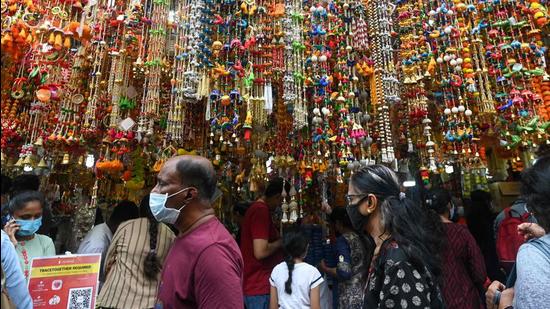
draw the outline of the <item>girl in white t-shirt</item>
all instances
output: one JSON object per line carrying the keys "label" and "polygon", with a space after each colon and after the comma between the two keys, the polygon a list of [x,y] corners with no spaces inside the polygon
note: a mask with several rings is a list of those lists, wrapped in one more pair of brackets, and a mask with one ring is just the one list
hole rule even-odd
{"label": "girl in white t-shirt", "polygon": [[316,268],[304,262],[308,247],[308,239],[304,233],[299,230],[285,232],[283,243],[283,248],[288,258],[283,262],[277,265],[272,272],[270,279],[271,288],[270,303],[270,309],[275,309],[279,308],[286,309],[301,309],[303,308],[320,309],[320,284],[324,282],[322,276]]}

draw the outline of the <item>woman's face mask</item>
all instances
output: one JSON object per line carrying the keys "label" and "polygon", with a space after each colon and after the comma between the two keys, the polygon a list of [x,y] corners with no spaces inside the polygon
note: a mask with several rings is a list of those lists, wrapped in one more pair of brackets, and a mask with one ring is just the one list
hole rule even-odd
{"label": "woman's face mask", "polygon": [[17,235],[22,236],[31,236],[35,234],[38,231],[42,224],[42,217],[39,217],[39,218],[32,220],[15,219],[16,222],[20,227],[18,231],[17,230]]}
{"label": "woman's face mask", "polygon": [[360,211],[359,212],[359,207],[368,197],[369,196],[365,196],[359,200],[355,203],[352,203],[350,198],[348,197],[352,196],[350,195],[349,194],[347,199],[348,203],[346,207],[346,211],[350,219],[352,225],[355,230],[360,231],[361,231],[366,223],[367,217],[362,215]]}
{"label": "woman's face mask", "polygon": [[16,234],[16,235],[21,236],[31,236],[38,231],[42,224],[43,206],[40,201],[28,201],[22,209],[16,210],[14,211],[13,216],[16,222],[20,227]]}

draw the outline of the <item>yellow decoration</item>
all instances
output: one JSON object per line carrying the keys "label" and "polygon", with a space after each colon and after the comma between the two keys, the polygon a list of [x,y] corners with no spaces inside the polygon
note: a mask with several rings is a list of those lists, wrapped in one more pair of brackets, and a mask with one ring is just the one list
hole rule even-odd
{"label": "yellow decoration", "polygon": [[67,36],[66,38],[65,36],[64,45],[63,43],[64,48],[69,49],[71,48],[71,40],[69,36]]}
{"label": "yellow decoration", "polygon": [[55,35],[54,48],[59,50],[60,49],[62,48],[62,36],[59,32],[57,35]]}

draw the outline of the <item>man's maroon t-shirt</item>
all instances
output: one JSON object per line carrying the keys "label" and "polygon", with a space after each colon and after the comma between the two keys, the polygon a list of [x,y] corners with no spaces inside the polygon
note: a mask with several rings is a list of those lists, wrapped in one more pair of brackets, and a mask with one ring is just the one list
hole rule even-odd
{"label": "man's maroon t-shirt", "polygon": [[281,250],[271,256],[261,260],[257,260],[254,255],[253,244],[253,239],[265,239],[271,242],[276,241],[279,237],[279,233],[272,221],[268,205],[261,201],[257,201],[251,205],[247,211],[242,225],[241,238],[241,247],[244,263],[244,295],[249,296],[269,294],[270,290],[269,277],[274,267],[284,259]]}
{"label": "man's maroon t-shirt", "polygon": [[237,245],[233,238],[216,217],[197,227],[194,231],[175,240],[163,266],[162,276],[159,288],[156,309],[217,308],[243,308],[242,278],[243,262],[241,254]]}

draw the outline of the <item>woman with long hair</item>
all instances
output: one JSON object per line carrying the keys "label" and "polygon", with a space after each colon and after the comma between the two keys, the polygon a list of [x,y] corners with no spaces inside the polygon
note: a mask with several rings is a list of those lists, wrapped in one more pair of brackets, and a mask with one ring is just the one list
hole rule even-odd
{"label": "woman with long hair", "polygon": [[321,274],[316,268],[304,262],[304,259],[307,253],[309,244],[308,238],[303,231],[297,229],[286,232],[283,239],[283,248],[287,256],[285,261],[277,265],[274,269],[269,280],[271,285],[270,302],[270,309],[304,309],[308,308],[315,309],[320,309],[320,286],[323,281]]}
{"label": "woman with long hair", "polygon": [[474,309],[478,309],[483,308],[483,302],[481,296],[484,289],[483,286],[487,276],[483,256],[475,240],[466,227],[460,224],[453,223],[449,218],[452,206],[451,196],[449,192],[443,189],[436,188],[427,193],[425,201],[426,207],[438,215],[443,223],[446,234],[446,244],[442,256],[443,281],[442,288],[446,308],[451,309],[455,308]]}
{"label": "woman with long hair", "polygon": [[444,308],[443,301],[439,286],[441,274],[440,253],[443,246],[443,228],[439,218],[422,206],[411,201],[401,192],[397,176],[393,171],[382,165],[374,165],[361,168],[350,179],[347,198],[348,203],[347,210],[355,230],[366,230],[376,245],[367,282],[364,300],[364,308],[394,308],[417,307]]}
{"label": "woman with long hair", "polygon": [[105,272],[106,280],[97,300],[98,307],[123,309],[127,308],[144,309],[153,308],[156,300],[157,287],[159,282],[161,266],[175,237],[172,231],[164,224],[157,222],[151,212],[149,205],[149,194],[142,199],[140,206],[140,218],[124,222],[119,226],[114,235],[108,251],[105,266]]}

